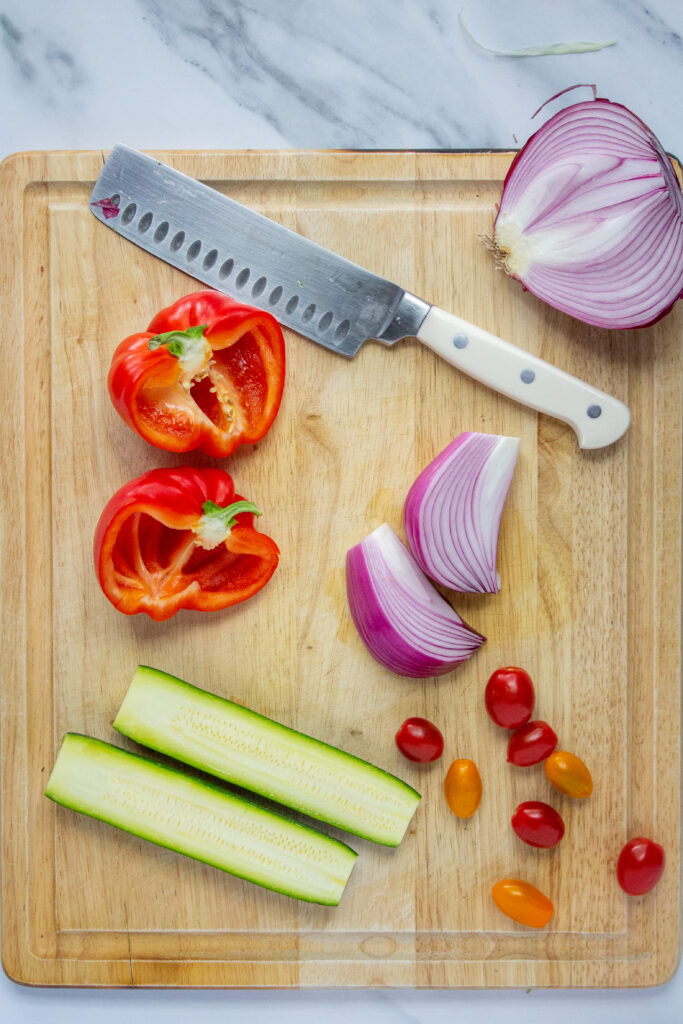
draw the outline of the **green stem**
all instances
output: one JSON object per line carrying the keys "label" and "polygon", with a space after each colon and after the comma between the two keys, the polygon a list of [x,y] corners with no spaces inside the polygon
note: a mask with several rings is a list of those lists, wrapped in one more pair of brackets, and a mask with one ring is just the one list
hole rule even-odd
{"label": "green stem", "polygon": [[209,499],[202,506],[202,512],[205,517],[220,520],[228,532],[236,525],[236,516],[241,513],[248,512],[258,516],[262,514],[253,503],[245,500],[241,500],[233,503],[226,507],[222,507]]}
{"label": "green stem", "polygon": [[204,333],[208,324],[189,327],[184,331],[175,330],[159,334],[151,338],[148,343],[148,348],[153,351],[163,346],[174,356],[179,359],[183,358],[193,349],[197,347],[197,341],[204,341]]}

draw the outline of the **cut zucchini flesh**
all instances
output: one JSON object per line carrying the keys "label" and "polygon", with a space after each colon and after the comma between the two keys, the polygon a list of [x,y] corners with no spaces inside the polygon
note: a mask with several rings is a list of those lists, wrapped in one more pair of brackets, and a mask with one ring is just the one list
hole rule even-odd
{"label": "cut zucchini flesh", "polygon": [[193,686],[162,671],[139,666],[113,725],[116,730],[140,743],[197,768],[369,840],[389,846],[398,846],[421,798],[411,786],[363,760],[285,726],[233,702]]}
{"label": "cut zucchini flesh", "polygon": [[315,830],[295,823],[207,782],[203,782],[93,738],[68,732],[64,737],[45,794],[53,801],[264,887],[309,902],[337,906],[357,856],[348,846]]}

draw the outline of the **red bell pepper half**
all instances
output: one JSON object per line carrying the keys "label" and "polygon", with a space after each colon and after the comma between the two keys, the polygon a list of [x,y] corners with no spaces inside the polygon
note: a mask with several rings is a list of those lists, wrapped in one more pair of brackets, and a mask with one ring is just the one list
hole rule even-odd
{"label": "red bell pepper half", "polygon": [[155,315],[146,332],[134,334],[122,341],[114,353],[108,377],[109,392],[115,408],[128,425],[151,444],[170,451],[185,452],[196,449],[217,457],[227,456],[241,444],[258,442],[271,427],[281,403],[285,370],[284,338],[278,322],[268,313],[240,303],[216,291],[199,291],[184,297]]}
{"label": "red bell pepper half", "polygon": [[127,615],[144,612],[156,621],[166,620],[182,608],[210,611],[243,602],[263,587],[276,569],[280,551],[272,539],[254,529],[254,515],[261,515],[254,505],[235,494],[232,478],[221,469],[184,467],[151,470],[120,488],[109,501],[99,519],[94,538],[94,563],[103,592],[116,608]]}

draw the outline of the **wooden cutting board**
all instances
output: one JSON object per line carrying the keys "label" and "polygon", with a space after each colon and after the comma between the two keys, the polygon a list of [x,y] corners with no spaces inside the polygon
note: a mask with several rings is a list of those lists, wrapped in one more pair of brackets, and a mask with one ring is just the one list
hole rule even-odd
{"label": "wooden cutting board", "polygon": [[[35,984],[130,986],[634,986],[664,982],[677,967],[680,945],[680,690],[682,307],[648,330],[619,334],[590,329],[544,306],[497,270],[480,237],[489,230],[511,154],[252,152],[161,153],[159,158],[627,401],[634,416],[628,436],[606,451],[580,452],[569,428],[500,397],[456,372],[414,340],[387,349],[369,342],[350,363],[288,332],[288,375],[282,411],[266,440],[227,461],[240,489],[265,512],[258,526],[277,540],[283,554],[277,575],[257,597],[234,610],[205,616],[186,612],[163,624],[116,613],[98,589],[91,561],[91,537],[102,506],[119,485],[156,465],[211,462],[202,456],[174,457],[148,446],[119,421],[104,382],[118,340],[145,327],[155,311],[196,287],[194,281],[104,229],[87,210],[102,153],[23,153],[6,159],[0,171],[3,256],[0,266],[4,369],[2,389],[2,666],[3,964],[12,979]],[[41,795],[63,733],[71,729],[123,744],[110,727],[138,661],[159,667],[376,762],[414,784],[425,796],[407,837],[395,852],[351,838],[360,858],[338,909],[300,905],[56,806]],[[498,563],[504,586],[499,596],[453,596],[454,606],[490,639],[472,660],[447,677],[419,682],[399,678],[375,664],[356,635],[344,597],[346,550],[384,520],[401,533],[402,502],[417,473],[463,429],[520,436],[520,458],[503,517]],[[590,801],[573,802],[550,789],[541,766],[520,770],[506,764],[506,736],[484,714],[483,690],[490,671],[505,663],[525,666],[537,684],[537,716],[551,721],[563,746],[587,760],[596,784]],[[666,847],[667,869],[656,891],[628,899],[616,885],[615,862],[623,842],[637,834],[652,836]],[[509,875],[526,878],[552,897],[557,913],[547,930],[536,933],[505,919],[491,902],[491,884]],[[565,818],[567,836],[555,851],[536,851],[517,840],[508,821],[523,799],[549,800]],[[456,756],[477,760],[485,792],[477,816],[463,823],[450,814],[442,794],[444,771]],[[397,753],[393,732],[411,714],[435,720],[447,738],[444,759],[430,766],[412,766]]]}

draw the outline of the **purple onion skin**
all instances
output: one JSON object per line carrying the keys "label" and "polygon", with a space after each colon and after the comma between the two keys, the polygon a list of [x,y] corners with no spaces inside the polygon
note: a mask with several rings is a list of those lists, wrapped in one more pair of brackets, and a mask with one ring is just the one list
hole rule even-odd
{"label": "purple onion skin", "polygon": [[[427,561],[424,556],[422,541],[422,529],[420,521],[420,512],[422,497],[441,467],[443,461],[451,456],[473,434],[472,430],[460,434],[434,459],[422,471],[411,486],[404,504],[404,525],[409,547],[420,568],[427,576],[448,587],[455,585],[449,580],[433,574]],[[487,587],[484,583],[480,582],[479,588],[462,592],[497,593],[499,589],[497,585]]]}
{"label": "purple onion skin", "polygon": [[[479,481],[480,474],[486,471],[488,460],[496,455],[500,442],[518,440],[498,435],[481,434],[471,430],[459,435],[423,469],[409,490],[404,506],[404,525],[409,549],[425,575],[446,587],[465,593],[499,593],[500,582],[496,569],[498,538],[503,508],[514,470],[514,460],[501,480],[506,479],[505,488],[500,488],[500,505],[488,503],[487,509],[494,508],[496,514],[489,519],[492,530],[486,545],[481,546],[483,522],[479,521],[479,529],[468,530],[454,518],[454,511],[462,511],[462,506],[453,503],[454,495],[450,492],[450,516],[448,525],[453,546],[449,552],[447,534],[431,521],[427,513],[434,510],[435,493],[431,490],[436,476],[453,484],[456,479]],[[474,443],[469,452],[454,456],[464,444],[470,440]],[[433,536],[429,536],[425,519],[430,521],[433,528]],[[462,456],[471,460],[464,467],[461,463]],[[476,548],[477,536],[481,547]],[[478,461],[478,466],[472,463],[473,458]],[[444,504],[443,498],[439,498],[439,503]]]}
{"label": "purple onion skin", "polygon": [[[664,308],[658,310],[650,317],[642,315],[635,321],[629,324],[611,323],[602,318],[598,319],[581,315],[561,301],[556,302],[543,295],[536,295],[539,299],[563,313],[582,322],[605,329],[634,330],[651,326],[669,314],[676,302],[683,297],[683,287]],[[681,187],[671,162],[660,142],[646,123],[623,104],[615,103],[605,98],[597,98],[589,103],[608,104],[612,107],[624,111],[639,124],[657,156],[669,193],[675,196],[680,210],[681,198]],[[521,149],[516,154],[505,176],[499,209],[494,222],[494,239],[499,217],[503,211],[506,191],[517,171],[518,165],[533,142],[548,131],[571,107],[566,107],[559,111],[545,122],[536,132],[532,134]],[[535,290],[518,275],[506,270],[509,276],[519,282],[524,290],[536,294]],[[574,104],[577,108],[585,104]]]}
{"label": "purple onion skin", "polygon": [[[447,662],[427,658],[424,654],[417,652],[401,638],[375,600],[367,598],[367,594],[373,594],[372,580],[368,571],[361,545],[360,543],[347,552],[346,565],[347,597],[352,618],[360,636],[368,650],[379,663],[398,675],[411,678],[425,678],[446,675],[470,656]],[[467,627],[483,643],[486,639],[472,629]]]}

